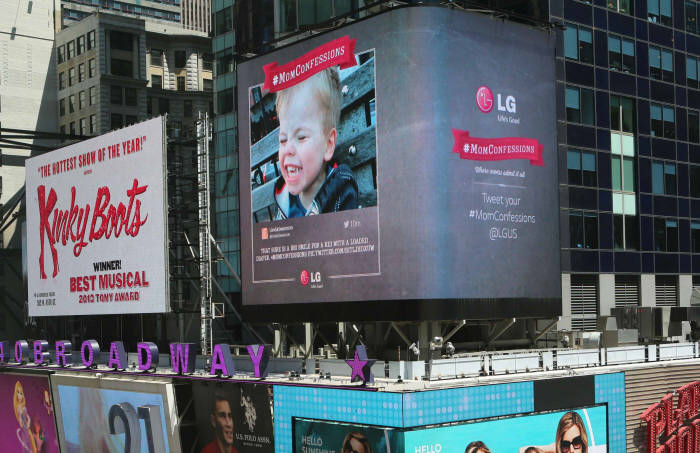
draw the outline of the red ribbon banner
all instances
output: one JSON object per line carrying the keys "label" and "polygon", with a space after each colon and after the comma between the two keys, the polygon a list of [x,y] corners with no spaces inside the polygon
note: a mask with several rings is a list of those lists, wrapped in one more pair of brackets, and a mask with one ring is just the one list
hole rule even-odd
{"label": "red ribbon banner", "polygon": [[305,80],[317,73],[327,68],[338,65],[343,69],[356,65],[354,50],[356,39],[350,39],[349,36],[344,36],[323,45],[292,61],[281,66],[274,62],[263,66],[265,77],[264,88],[272,92],[281,91]]}
{"label": "red ribbon banner", "polygon": [[481,138],[471,137],[468,131],[464,131],[453,129],[454,145],[452,152],[459,154],[461,159],[485,161],[493,161],[513,159],[524,159],[529,160],[531,165],[544,166],[542,155],[544,147],[536,139],[516,137],[490,138]]}

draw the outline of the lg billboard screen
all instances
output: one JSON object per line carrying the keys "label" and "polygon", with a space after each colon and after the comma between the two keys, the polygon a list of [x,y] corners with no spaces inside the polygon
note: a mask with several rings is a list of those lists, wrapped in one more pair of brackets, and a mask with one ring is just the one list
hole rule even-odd
{"label": "lg billboard screen", "polygon": [[26,160],[28,304],[30,316],[80,315],[166,312],[168,307],[165,187],[164,118],[156,118]]}
{"label": "lg billboard screen", "polygon": [[[317,318],[360,319],[369,315],[354,304],[362,301],[373,305],[371,319],[452,319],[456,317],[551,316],[561,312],[553,36],[540,30],[471,13],[430,7],[393,10],[242,63],[238,67],[240,197],[243,303],[251,318]],[[314,303],[334,303],[333,310],[320,311]]]}

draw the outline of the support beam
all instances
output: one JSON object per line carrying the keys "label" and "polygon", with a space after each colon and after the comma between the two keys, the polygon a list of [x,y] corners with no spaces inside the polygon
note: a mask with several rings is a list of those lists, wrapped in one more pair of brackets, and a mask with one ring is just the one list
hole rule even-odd
{"label": "support beam", "polygon": [[466,325],[466,320],[461,320],[450,332],[443,336],[443,343],[445,343],[453,336],[464,326]]}
{"label": "support beam", "polygon": [[560,316],[556,317],[556,318],[552,319],[550,323],[538,334],[534,337],[533,341],[533,345],[540,339],[558,323],[561,318]]}
{"label": "support beam", "polygon": [[501,337],[510,327],[515,324],[516,320],[515,318],[509,318],[504,320],[494,327],[494,331],[493,333],[486,342],[487,346],[491,345],[494,341]]}
{"label": "support beam", "polygon": [[394,329],[403,341],[405,342],[406,346],[410,346],[412,343],[410,340],[395,322],[390,322],[390,327]]}

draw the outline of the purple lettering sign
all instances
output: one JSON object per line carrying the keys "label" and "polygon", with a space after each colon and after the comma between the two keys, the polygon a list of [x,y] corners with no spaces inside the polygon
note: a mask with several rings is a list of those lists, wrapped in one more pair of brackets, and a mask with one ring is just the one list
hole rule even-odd
{"label": "purple lettering sign", "polygon": [[62,367],[72,366],[72,342],[65,340],[61,340],[56,342],[55,348],[55,352],[56,364]]}
{"label": "purple lettering sign", "polygon": [[99,343],[95,340],[85,340],[81,346],[81,357],[83,365],[88,368],[95,368],[99,360],[100,352],[100,348]]}
{"label": "purple lettering sign", "polygon": [[127,355],[124,346],[123,342],[119,341],[111,342],[109,356],[108,367],[117,370],[123,370],[127,368],[128,362]]}
{"label": "purple lettering sign", "polygon": [[6,363],[10,361],[10,345],[9,341],[0,341],[0,363]]}
{"label": "purple lettering sign", "polygon": [[270,356],[271,345],[267,344],[250,345],[246,347],[254,367],[254,375],[258,378],[266,378],[268,374],[268,367]]}
{"label": "purple lettering sign", "polygon": [[33,342],[34,360],[35,365],[49,365],[49,360],[50,355],[47,350],[49,345],[46,340],[36,340]]}
{"label": "purple lettering sign", "polygon": [[170,346],[171,363],[173,372],[179,374],[187,373],[189,374],[194,372],[196,359],[196,344],[192,343],[171,343]]}
{"label": "purple lettering sign", "polygon": [[26,363],[28,361],[29,353],[29,346],[27,341],[23,340],[19,340],[15,342],[15,346],[14,350],[15,354],[15,362],[22,364]]}
{"label": "purple lettering sign", "polygon": [[215,375],[232,376],[235,372],[235,365],[230,350],[230,346],[227,344],[216,344],[213,350],[210,375]]}
{"label": "purple lettering sign", "polygon": [[138,369],[142,371],[156,370],[159,360],[159,351],[155,343],[149,342],[141,342],[137,344],[137,355]]}

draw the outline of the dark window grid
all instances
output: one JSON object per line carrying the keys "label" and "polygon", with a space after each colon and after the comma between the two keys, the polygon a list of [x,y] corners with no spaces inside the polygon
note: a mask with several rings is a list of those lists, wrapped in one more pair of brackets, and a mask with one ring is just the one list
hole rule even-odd
{"label": "dark window grid", "polygon": [[691,33],[698,34],[699,31],[697,21],[698,15],[697,6],[697,2],[692,0],[685,0],[685,27],[686,31]]}
{"label": "dark window grid", "polygon": [[567,84],[565,93],[566,103],[567,121],[575,123],[579,123],[589,125],[593,125],[595,121],[595,113],[593,91],[589,89],[568,85]]}
{"label": "dark window grid", "polygon": [[635,133],[636,118],[635,99],[613,95],[612,95],[610,97],[610,118],[611,130],[629,133]]}
{"label": "dark window grid", "polygon": [[698,74],[700,74],[698,63],[700,62],[696,57],[686,56],[686,84],[690,87],[694,88],[698,88]]}
{"label": "dark window grid", "polygon": [[609,65],[611,69],[617,70],[629,73],[635,73],[635,44],[633,40],[626,39],[619,36],[609,35],[608,40]]}
{"label": "dark window grid", "polygon": [[673,107],[659,104],[651,103],[650,106],[651,132],[652,136],[668,138],[672,139],[675,138],[675,113]]}
{"label": "dark window grid", "polygon": [[634,177],[635,173],[634,166],[634,157],[628,156],[616,155],[611,155],[612,183],[612,189],[617,192],[626,193],[634,193]]}
{"label": "dark window grid", "polygon": [[692,253],[700,253],[700,222],[693,221],[690,226],[691,230],[691,249]]}
{"label": "dark window grid", "polygon": [[654,219],[654,243],[655,251],[664,252],[678,252],[678,220],[656,217]]}
{"label": "dark window grid", "polygon": [[689,178],[690,192],[690,196],[694,198],[700,198],[700,165],[689,165]]}
{"label": "dark window grid", "polygon": [[613,217],[613,232],[614,248],[618,250],[639,250],[639,230],[637,221],[637,217],[632,215],[614,214]]}
{"label": "dark window grid", "polygon": [[649,56],[650,76],[651,78],[668,82],[673,82],[673,54],[671,50],[666,49],[653,46],[649,46]]}
{"label": "dark window grid", "polygon": [[567,155],[568,185],[580,185],[594,187],[597,185],[596,154],[595,152],[576,149],[568,149]]}
{"label": "dark window grid", "polygon": [[688,110],[688,141],[692,143],[700,143],[700,112],[692,110]]}
{"label": "dark window grid", "polygon": [[593,35],[591,30],[585,27],[582,27],[567,23],[564,33],[565,57],[568,58],[586,63],[593,64]]}
{"label": "dark window grid", "polygon": [[608,8],[610,9],[624,14],[631,15],[633,14],[633,10],[634,0],[608,0],[607,3]]}
{"label": "dark window grid", "polygon": [[668,26],[672,26],[672,4],[671,0],[648,0],[647,3],[648,20],[651,22],[657,23]]}
{"label": "dark window grid", "polygon": [[598,218],[597,213],[584,211],[569,211],[570,245],[571,248],[575,248],[598,249]]}
{"label": "dark window grid", "polygon": [[656,161],[652,161],[652,191],[654,194],[667,195],[676,195],[677,191],[677,175],[676,164],[671,162]]}

